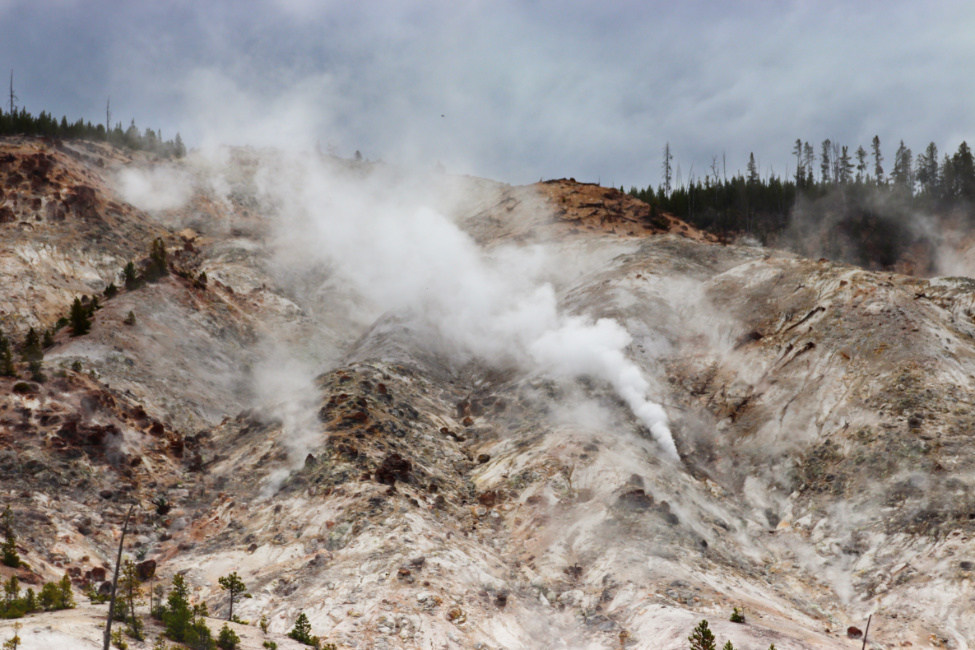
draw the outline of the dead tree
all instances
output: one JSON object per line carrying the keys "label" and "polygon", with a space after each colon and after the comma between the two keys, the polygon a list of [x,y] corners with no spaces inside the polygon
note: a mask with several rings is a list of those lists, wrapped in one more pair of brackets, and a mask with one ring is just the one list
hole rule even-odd
{"label": "dead tree", "polygon": [[117,588],[124,541],[130,517],[134,508],[133,504],[129,509],[123,524],[118,550],[112,585],[108,614],[104,636],[104,641],[103,650],[109,650],[111,642],[111,630],[115,605]]}

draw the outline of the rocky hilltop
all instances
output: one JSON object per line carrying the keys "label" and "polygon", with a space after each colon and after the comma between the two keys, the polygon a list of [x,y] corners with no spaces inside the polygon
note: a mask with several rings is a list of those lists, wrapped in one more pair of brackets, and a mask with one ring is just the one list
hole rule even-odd
{"label": "rocky hilltop", "polygon": [[[15,516],[19,553],[29,567],[0,571],[34,585],[69,574],[78,589],[99,588],[111,570],[125,512],[135,504],[125,554],[154,564],[157,581],[181,574],[213,616],[226,616],[227,600],[216,579],[236,570],[253,596],[237,606],[244,648],[305,647],[283,636],[304,611],[315,633],[342,648],[681,648],[700,619],[739,648],[853,648],[870,615],[869,647],[966,647],[975,637],[973,456],[970,452],[975,371],[975,281],[958,277],[923,279],[863,269],[759,247],[723,243],[614,189],[562,179],[517,188],[477,178],[408,172],[378,163],[250,149],[215,150],[171,162],[90,143],[7,138],[0,148],[0,329],[15,344],[16,376],[0,378],[0,494]],[[79,609],[22,618],[23,648],[99,648],[106,605],[91,605],[78,590]],[[41,373],[33,375],[18,353],[29,328],[48,333]],[[162,241],[168,273],[154,282],[126,282],[126,264],[144,274],[154,242]],[[90,332],[76,336],[67,320],[75,299],[87,307],[96,298]],[[264,614],[270,620],[266,635],[253,624]],[[736,606],[746,622],[728,621]],[[13,627],[0,621],[1,640]]]}

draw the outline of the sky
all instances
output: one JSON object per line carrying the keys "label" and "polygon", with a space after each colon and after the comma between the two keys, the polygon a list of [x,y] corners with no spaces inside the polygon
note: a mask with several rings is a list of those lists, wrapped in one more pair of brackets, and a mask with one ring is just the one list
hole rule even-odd
{"label": "sky", "polygon": [[317,146],[350,158],[358,149],[368,159],[431,167],[441,162],[449,172],[477,175],[517,184],[562,177],[628,188],[661,184],[662,149],[668,141],[682,179],[743,171],[752,152],[763,174],[794,173],[793,144],[797,138],[815,145],[828,138],[856,149],[878,135],[889,167],[900,139],[917,154],[932,140],[944,154],[975,138],[975,4],[969,0],[671,1],[365,0],[358,2],[323,0],[0,0],[0,70],[11,71],[19,106],[104,123],[106,100],[111,99],[112,121],[159,129],[167,140],[178,131],[190,148],[218,143],[308,149]]}

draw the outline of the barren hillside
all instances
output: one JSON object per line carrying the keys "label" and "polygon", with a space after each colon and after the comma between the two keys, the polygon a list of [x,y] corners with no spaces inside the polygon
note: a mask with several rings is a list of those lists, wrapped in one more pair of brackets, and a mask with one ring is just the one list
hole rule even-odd
{"label": "barren hillside", "polygon": [[[409,174],[383,165],[245,149],[193,154],[179,162],[133,156],[97,145],[8,138],[0,150],[0,329],[19,346],[29,328],[52,329],[76,298],[100,296],[90,333],[78,336],[62,326],[44,352],[44,382],[31,381],[26,362],[0,381],[0,496],[16,515],[22,582],[35,584],[70,573],[78,590],[112,567],[124,512],[135,503],[135,524],[125,542],[129,557],[154,560],[164,583],[180,571],[213,615],[226,615],[226,598],[216,579],[236,570],[254,597],[239,604],[245,648],[261,648],[265,635],[253,625],[265,614],[278,644],[303,611],[315,632],[341,648],[680,648],[701,618],[738,648],[859,648],[846,631],[872,617],[868,647],[966,647],[975,639],[972,456],[975,282],[966,278],[914,279],[756,247],[726,245],[614,189],[563,180],[516,188],[475,178]],[[86,605],[70,612],[34,614],[22,620],[23,648],[101,647],[99,624],[107,605]],[[169,275],[126,290],[121,270],[130,261],[142,268],[157,237],[166,245]],[[734,606],[745,609],[745,624],[728,622]]]}

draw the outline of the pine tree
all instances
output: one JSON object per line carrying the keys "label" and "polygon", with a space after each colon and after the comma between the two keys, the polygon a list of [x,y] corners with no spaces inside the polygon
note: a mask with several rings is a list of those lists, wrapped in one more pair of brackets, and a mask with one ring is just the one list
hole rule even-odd
{"label": "pine tree", "polygon": [[136,272],[134,263],[129,261],[123,269],[123,279],[126,290],[131,291],[140,287],[141,283]]}
{"label": "pine tree", "polygon": [[16,548],[16,537],[13,526],[13,515],[8,504],[0,518],[0,532],[2,532],[4,540],[0,548],[0,560],[5,565],[12,568],[17,568],[22,564]]}
{"label": "pine tree", "polygon": [[975,159],[971,150],[964,140],[959,146],[958,150],[952,157],[952,166],[954,175],[955,189],[955,197],[970,201],[975,201]]}
{"label": "pine tree", "polygon": [[820,165],[821,169],[821,182],[825,184],[829,183],[831,175],[832,164],[831,159],[831,140],[827,139],[821,143]]}
{"label": "pine tree", "polygon": [[236,572],[234,572],[227,576],[222,576],[217,579],[221,587],[229,592],[230,604],[229,612],[227,620],[234,620],[233,613],[233,609],[235,602],[242,598],[250,597],[244,582],[240,578]]}
{"label": "pine tree", "polygon": [[805,177],[802,154],[803,152],[802,143],[801,139],[797,139],[792,152],[796,155],[796,170],[795,183],[797,187],[801,187],[804,185]]}
{"label": "pine tree", "polygon": [[24,361],[31,362],[41,361],[43,358],[43,352],[39,335],[32,326],[28,331],[25,337],[22,357]]}
{"label": "pine tree", "polygon": [[311,634],[311,626],[306,615],[302,612],[298,615],[293,628],[287,635],[288,637],[310,646],[313,642],[313,638]]}
{"label": "pine tree", "polygon": [[867,161],[866,163],[867,154],[866,150],[864,150],[862,146],[858,146],[856,153],[857,164],[856,169],[857,169],[856,182],[859,183],[866,181],[866,177]]}
{"label": "pine tree", "polygon": [[72,336],[77,337],[88,333],[91,326],[91,322],[88,315],[87,310],[81,302],[79,298],[75,298],[71,308],[70,317],[70,322],[72,329]]}
{"label": "pine tree", "polygon": [[135,606],[142,603],[141,598],[144,592],[138,577],[138,572],[132,560],[126,560],[122,567],[118,587],[121,591],[124,603],[128,610],[125,620],[128,624],[126,631],[133,639],[140,640],[144,639],[142,622],[136,614]]}
{"label": "pine tree", "polygon": [[149,257],[149,263],[145,270],[144,275],[146,282],[154,282],[168,274],[167,255],[164,243],[159,237],[152,242]]}
{"label": "pine tree", "polygon": [[8,581],[3,585],[4,595],[4,601],[7,608],[9,608],[19,597],[20,588],[19,581],[16,575],[10,577]]}
{"label": "pine tree", "polygon": [[895,161],[891,177],[896,187],[913,191],[913,180],[912,176],[913,170],[913,158],[911,150],[905,146],[902,139],[895,154]]}
{"label": "pine tree", "polygon": [[73,595],[71,581],[67,572],[57,584],[58,594],[56,605],[56,609],[73,609],[76,605]]}
{"label": "pine tree", "polygon": [[839,179],[841,184],[846,184],[851,182],[853,176],[852,173],[854,166],[849,155],[847,146],[842,146],[840,156],[838,162]]}
{"label": "pine tree", "polygon": [[709,627],[707,620],[703,620],[694,628],[692,635],[687,639],[690,643],[690,650],[716,650],[716,641],[714,636]]}
{"label": "pine tree", "polygon": [[189,590],[182,575],[176,574],[173,578],[172,587],[167,599],[167,605],[162,617],[167,636],[176,641],[183,641],[193,622],[193,614],[189,602]]}
{"label": "pine tree", "polygon": [[747,167],[748,176],[747,178],[750,185],[758,184],[760,180],[757,164],[755,160],[754,153],[750,153],[749,160]]}
{"label": "pine tree", "polygon": [[882,165],[883,157],[880,150],[880,141],[879,136],[875,135],[871,144],[874,160],[874,170],[876,183],[879,185],[883,183],[884,171]]}

